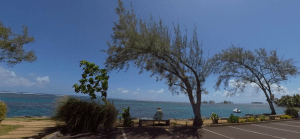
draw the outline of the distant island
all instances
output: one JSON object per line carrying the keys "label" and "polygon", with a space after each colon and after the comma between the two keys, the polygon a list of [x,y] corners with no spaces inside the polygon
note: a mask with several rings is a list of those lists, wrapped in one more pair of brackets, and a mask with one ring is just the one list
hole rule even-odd
{"label": "distant island", "polygon": [[263,102],[251,102],[251,104],[263,104]]}
{"label": "distant island", "polygon": [[201,102],[204,104],[215,104],[215,101],[210,100],[209,102],[205,101]]}
{"label": "distant island", "polygon": [[[201,102],[204,104],[215,104],[215,101],[210,100],[209,102],[205,101]],[[216,103],[219,104],[233,104],[233,102],[229,101],[225,101],[224,99],[224,102]]]}
{"label": "distant island", "polygon": [[220,102],[219,104],[233,104],[233,102],[229,101],[225,101],[224,99],[224,102]]}

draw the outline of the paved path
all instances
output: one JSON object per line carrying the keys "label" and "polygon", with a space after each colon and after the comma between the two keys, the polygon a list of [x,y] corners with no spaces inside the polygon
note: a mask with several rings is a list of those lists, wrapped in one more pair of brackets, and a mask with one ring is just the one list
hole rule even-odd
{"label": "paved path", "polygon": [[82,134],[75,136],[68,136],[60,137],[60,139],[75,138],[81,139],[85,138],[89,138],[94,139],[92,138],[115,139],[140,139],[138,138],[147,139],[300,139],[300,120],[295,120],[291,121],[285,121],[266,123],[257,124],[237,125],[231,126],[209,127],[204,127],[196,129],[194,128],[178,127],[168,128],[170,129],[157,127],[155,128],[151,127],[147,128],[148,127],[142,128],[126,128],[118,129],[108,135],[86,134]]}

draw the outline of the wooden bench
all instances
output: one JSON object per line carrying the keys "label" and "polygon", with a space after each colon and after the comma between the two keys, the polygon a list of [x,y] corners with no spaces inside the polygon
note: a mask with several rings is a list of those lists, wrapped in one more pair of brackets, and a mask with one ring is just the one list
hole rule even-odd
{"label": "wooden bench", "polygon": [[153,126],[155,121],[161,122],[160,121],[166,122],[166,126],[170,126],[170,119],[168,120],[157,120],[143,119],[139,119],[139,127],[143,126],[142,125],[142,122],[146,122],[153,121]]}

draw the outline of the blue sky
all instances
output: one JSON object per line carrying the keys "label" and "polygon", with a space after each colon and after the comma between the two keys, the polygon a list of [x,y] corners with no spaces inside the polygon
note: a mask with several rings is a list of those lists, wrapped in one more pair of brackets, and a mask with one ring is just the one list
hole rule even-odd
{"label": "blue sky", "polygon": [[[108,49],[107,41],[111,41],[113,22],[119,20],[115,10],[117,6],[117,0],[66,0],[62,1],[54,0],[47,0],[43,1],[37,0],[9,0],[0,2],[0,21],[7,27],[11,27],[13,32],[22,33],[21,25],[26,25],[29,29],[29,34],[35,38],[35,42],[23,46],[25,50],[34,50],[38,60],[32,63],[23,62],[11,68],[5,63],[0,63],[0,90],[5,91],[57,94],[77,95],[72,87],[76,83],[81,79],[82,69],[79,65],[79,61],[86,60],[104,68],[104,63],[107,56],[101,49]],[[211,56],[232,45],[237,45],[249,50],[264,48],[268,50],[277,50],[278,54],[286,59],[293,58],[299,68],[300,36],[300,11],[298,7],[300,2],[295,0],[284,1],[274,0],[255,1],[237,0],[224,1],[220,0],[203,0],[199,1],[191,0],[180,1],[176,0],[169,1],[153,0],[149,1],[141,0],[124,0],[125,7],[129,8],[132,1],[134,11],[138,17],[148,20],[151,13],[157,21],[160,16],[165,24],[172,27],[172,22],[179,23],[182,29],[187,28],[189,38],[196,24],[197,28],[198,39],[203,42],[203,51]],[[108,98],[114,98],[159,101],[189,102],[188,97],[182,94],[173,96],[164,80],[156,82],[154,78],[150,78],[150,72],[145,72],[138,74],[139,70],[131,63],[129,70],[113,71],[109,74]],[[202,96],[202,100],[213,100],[217,102],[228,100],[237,103],[249,103],[253,101],[266,102],[263,92],[257,93],[250,84],[244,93],[231,97],[225,97],[226,92],[222,90],[215,92],[213,88],[217,76],[212,75],[207,79],[205,86],[210,93]],[[286,94],[292,95],[300,92],[300,85],[299,78],[290,77],[287,82],[281,84]],[[275,92],[275,97],[281,98],[282,93]]]}

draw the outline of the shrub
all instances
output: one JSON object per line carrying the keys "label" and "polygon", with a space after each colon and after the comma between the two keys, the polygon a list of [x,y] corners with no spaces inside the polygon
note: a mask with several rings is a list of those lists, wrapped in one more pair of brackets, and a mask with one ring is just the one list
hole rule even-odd
{"label": "shrub", "polygon": [[238,123],[239,122],[238,118],[239,119],[238,117],[233,115],[234,114],[231,114],[229,120],[228,118],[228,123]]}
{"label": "shrub", "polygon": [[176,121],[171,124],[174,126],[178,125],[177,124],[177,119],[173,119]]}
{"label": "shrub", "polygon": [[298,111],[296,109],[289,107],[285,110],[285,114],[288,115],[290,115],[294,118],[298,117]]}
{"label": "shrub", "polygon": [[125,113],[121,114],[118,114],[122,116],[121,117],[124,121],[123,122],[123,126],[128,127],[130,127],[133,123],[131,116],[129,112],[130,108],[128,107],[127,109],[123,108],[123,112]]}
{"label": "shrub", "polygon": [[5,119],[6,118],[7,108],[6,104],[4,102],[0,101],[0,124],[1,122],[1,121]]}
{"label": "shrub", "polygon": [[265,121],[266,120],[265,116],[259,116],[259,121]]}
{"label": "shrub", "polygon": [[248,118],[248,122],[252,122],[256,121],[256,118],[254,117],[250,117],[252,118]]}
{"label": "shrub", "polygon": [[280,119],[287,119],[285,115],[281,115],[283,116],[280,116]]}
{"label": "shrub", "polygon": [[245,119],[243,117],[240,121],[241,123],[245,122]]}
{"label": "shrub", "polygon": [[292,117],[293,116],[287,115],[285,115],[287,119],[291,119]]}
{"label": "shrub", "polygon": [[279,117],[281,118],[279,119],[291,119],[293,117],[289,115],[283,115]]}
{"label": "shrub", "polygon": [[212,114],[209,119],[211,119],[213,124],[218,124],[219,117],[218,116],[216,113],[212,113]]}
{"label": "shrub", "polygon": [[56,105],[55,113],[53,117],[54,120],[61,121],[65,122],[67,124],[65,129],[64,132],[67,133],[93,132],[100,131],[108,131],[111,126],[113,126],[117,120],[117,116],[118,112],[114,106],[107,101],[106,100],[105,105],[101,105],[94,102],[86,102],[69,96],[66,96],[62,97],[57,101],[55,105]]}

